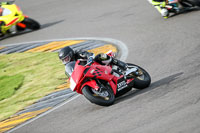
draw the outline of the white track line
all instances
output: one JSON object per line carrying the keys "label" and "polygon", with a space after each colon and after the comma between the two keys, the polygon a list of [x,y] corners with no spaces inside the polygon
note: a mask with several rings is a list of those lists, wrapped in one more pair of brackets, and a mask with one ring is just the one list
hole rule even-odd
{"label": "white track line", "polygon": [[42,117],[51,112],[57,109],[70,102],[80,96],[78,93],[78,95],[73,97],[69,100],[67,100],[67,101],[62,103],[57,106],[56,106],[53,108],[35,117],[31,119],[26,122],[25,122],[14,128],[6,132],[9,133],[10,133],[28,124],[40,118],[41,117]]}
{"label": "white track line", "polygon": [[5,46],[20,45],[24,44],[39,43],[46,42],[57,41],[72,40],[97,40],[110,42],[117,45],[117,46],[122,52],[125,51],[126,51],[125,53],[121,53],[121,55],[120,60],[125,61],[128,56],[128,49],[124,43],[118,40],[110,38],[105,38],[89,37],[82,37],[80,38],[72,38],[58,39],[44,40],[40,41],[36,41],[26,42],[20,43],[8,44],[2,45],[0,46]]}

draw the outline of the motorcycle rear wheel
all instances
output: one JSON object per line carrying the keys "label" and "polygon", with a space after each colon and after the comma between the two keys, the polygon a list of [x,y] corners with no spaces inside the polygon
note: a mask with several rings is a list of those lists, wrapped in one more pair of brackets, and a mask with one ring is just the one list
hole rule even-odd
{"label": "motorcycle rear wheel", "polygon": [[94,89],[88,86],[84,86],[82,90],[83,95],[92,103],[94,103],[98,105],[105,106],[109,106],[113,104],[115,100],[115,97],[113,92],[110,88],[103,90],[108,96],[104,97],[96,94],[95,92],[94,94],[94,90],[91,89]]}
{"label": "motorcycle rear wheel", "polygon": [[187,2],[191,4],[192,6],[196,6],[200,7],[200,0],[185,0],[183,1],[182,2],[182,3]]}
{"label": "motorcycle rear wheel", "polygon": [[137,89],[142,89],[146,88],[150,85],[151,81],[151,78],[148,72],[141,67],[137,65],[129,63],[127,63],[128,67],[129,68],[133,68],[134,66],[139,68],[139,73],[142,73],[138,76],[134,75],[132,75],[134,79],[134,83],[133,87]]}

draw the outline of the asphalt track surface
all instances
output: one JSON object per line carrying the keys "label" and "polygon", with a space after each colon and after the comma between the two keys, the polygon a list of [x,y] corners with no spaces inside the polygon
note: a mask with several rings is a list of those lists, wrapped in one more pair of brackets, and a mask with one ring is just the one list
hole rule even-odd
{"label": "asphalt track surface", "polygon": [[114,105],[107,107],[103,107],[92,104],[82,96],[78,97],[49,113],[13,131],[16,133],[80,133],[106,132],[113,133],[119,132],[130,133],[186,133],[199,133],[200,131],[200,52],[200,29],[199,25],[200,19],[200,11],[195,11],[179,15],[166,20],[162,19],[159,13],[147,1],[135,0],[103,0],[99,1],[89,0],[65,0],[61,1],[55,0],[43,0],[39,1],[31,0],[18,0],[17,2],[25,13],[39,21],[43,27],[41,30],[7,39],[0,42],[2,44],[6,44],[53,39],[83,37],[103,37],[116,39],[125,43],[128,48],[128,57],[125,61],[137,64],[145,68],[150,74],[152,78],[152,83],[150,87],[144,90],[138,91],[133,91],[117,100]]}

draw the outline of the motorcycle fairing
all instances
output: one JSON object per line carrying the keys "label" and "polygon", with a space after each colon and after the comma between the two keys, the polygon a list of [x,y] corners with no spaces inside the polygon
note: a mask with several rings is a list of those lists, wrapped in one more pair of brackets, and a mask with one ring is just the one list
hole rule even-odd
{"label": "motorcycle fairing", "polygon": [[90,71],[86,73],[86,75],[84,76],[91,77],[92,77],[104,80],[109,81],[113,79],[114,75],[111,74],[112,68],[108,67],[110,66],[95,65],[91,65],[90,67],[91,67]]}
{"label": "motorcycle fairing", "polygon": [[[95,62],[91,65],[89,66],[85,66],[79,65],[80,63],[80,61],[77,61],[75,65],[74,71],[73,72],[70,78],[70,87],[72,91],[77,91],[77,93],[82,93],[82,89],[85,85],[89,86],[94,89],[97,90],[99,89],[99,87],[95,80],[92,80],[96,78],[104,80],[108,82],[112,88],[115,94],[116,94],[116,90],[117,88],[116,84],[117,80],[115,76],[111,74],[112,68],[109,66],[102,66]],[[90,79],[87,81],[85,80]],[[86,83],[83,83],[84,82]]]}
{"label": "motorcycle fairing", "polygon": [[100,87],[95,79],[98,79],[103,80],[108,82],[114,93],[115,94],[120,91],[132,84],[134,79],[129,79],[125,80],[123,75],[120,75],[120,77],[117,77],[112,74],[112,67],[110,66],[103,66],[95,62],[92,63],[92,64],[84,66],[80,65],[80,61],[78,60],[75,65],[74,70],[70,78],[70,87],[72,91],[76,91],[78,93],[82,94],[82,90],[84,86],[89,86],[94,89],[98,91],[98,90]]}
{"label": "motorcycle fairing", "polygon": [[115,95],[117,92],[117,86],[112,79],[110,82],[109,80],[109,83]]}
{"label": "motorcycle fairing", "polygon": [[70,88],[73,92],[75,90],[77,83],[72,79],[74,78],[70,77]]}
{"label": "motorcycle fairing", "polygon": [[72,91],[75,91],[77,87],[78,84],[81,84],[79,82],[83,76],[82,76],[85,69],[85,67],[81,65],[78,65],[80,61],[77,61],[75,65],[74,71],[73,72],[70,78],[70,87]]}
{"label": "motorcycle fairing", "polygon": [[82,90],[84,86],[88,86],[96,90],[100,89],[99,88],[99,87],[96,82],[95,80],[91,80],[86,82],[81,86],[81,92],[82,94]]}
{"label": "motorcycle fairing", "polygon": [[123,76],[122,78],[118,79],[117,82],[117,91],[120,91],[128,86]]}
{"label": "motorcycle fairing", "polygon": [[1,16],[0,17],[0,21],[3,21],[5,24],[5,26],[2,26],[2,33],[4,33],[5,34],[7,30],[11,28],[11,27],[17,23],[22,21],[24,20],[24,16],[22,12],[19,8],[20,7],[18,7],[14,4],[10,5],[2,5],[2,9],[3,7],[5,11],[6,9],[8,13],[9,10],[11,12],[6,14],[7,15]]}
{"label": "motorcycle fairing", "polygon": [[15,18],[12,20],[7,24],[5,25],[8,26],[9,26],[13,24],[18,21],[18,18]]}
{"label": "motorcycle fairing", "polygon": [[[94,78],[101,79],[107,81],[108,81],[108,82],[110,85],[115,95],[117,91],[117,85],[116,85],[118,78],[111,74],[112,68],[109,66],[104,66],[94,63],[95,64],[91,65],[89,70],[85,75],[86,78]],[[96,82],[95,79],[94,81]],[[97,82],[96,84],[98,85]],[[97,87],[96,89],[98,89]]]}

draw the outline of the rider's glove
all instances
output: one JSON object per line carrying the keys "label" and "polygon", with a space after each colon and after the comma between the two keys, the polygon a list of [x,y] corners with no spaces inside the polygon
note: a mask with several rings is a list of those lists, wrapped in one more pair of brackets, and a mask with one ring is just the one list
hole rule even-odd
{"label": "rider's glove", "polygon": [[93,56],[90,56],[87,61],[88,63],[92,63],[94,59],[93,60]]}

